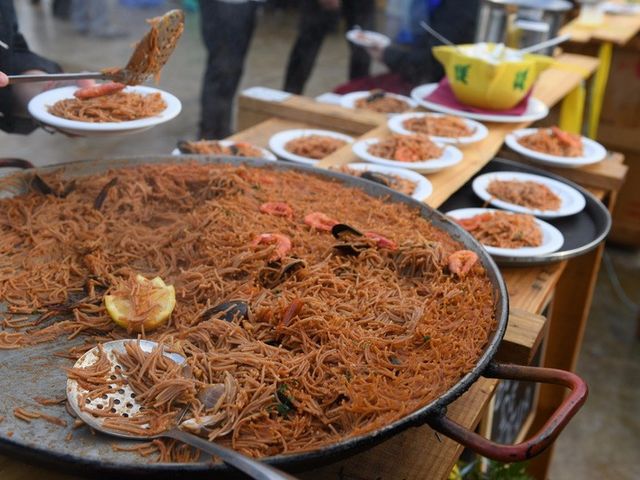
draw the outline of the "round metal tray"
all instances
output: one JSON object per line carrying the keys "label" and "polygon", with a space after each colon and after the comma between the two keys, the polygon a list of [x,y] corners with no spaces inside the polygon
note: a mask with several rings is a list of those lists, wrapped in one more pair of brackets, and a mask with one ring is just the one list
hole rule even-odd
{"label": "round metal tray", "polygon": [[[528,266],[541,265],[556,262],[584,254],[592,250],[605,240],[611,227],[611,215],[605,206],[592,194],[582,187],[560,176],[510,160],[495,158],[481,170],[476,176],[491,172],[506,171],[514,171],[531,173],[548,177],[566,183],[579,191],[586,198],[586,206],[582,211],[572,216],[553,219],[543,219],[560,230],[564,237],[564,243],[560,250],[546,255],[527,257],[493,257],[497,264],[505,266]],[[472,191],[472,179],[450,197],[438,210],[444,212],[461,208],[482,207],[485,203]]]}

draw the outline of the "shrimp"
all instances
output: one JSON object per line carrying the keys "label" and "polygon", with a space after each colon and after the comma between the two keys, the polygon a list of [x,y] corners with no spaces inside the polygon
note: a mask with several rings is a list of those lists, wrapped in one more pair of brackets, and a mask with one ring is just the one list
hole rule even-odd
{"label": "shrimp", "polygon": [[84,100],[97,97],[109,95],[116,93],[124,89],[126,86],[125,84],[114,82],[93,85],[79,89],[74,92],[74,96],[80,100]]}
{"label": "shrimp", "polygon": [[270,261],[276,261],[282,259],[292,248],[292,242],[287,236],[275,233],[264,233],[255,237],[251,243],[251,246],[268,245],[275,245],[274,254],[270,257]]}
{"label": "shrimp", "polygon": [[304,223],[318,230],[325,231],[331,231],[333,226],[339,223],[339,222],[331,218],[325,214],[321,212],[314,212],[307,214],[304,218]]}
{"label": "shrimp", "polygon": [[293,210],[290,205],[285,202],[267,202],[260,205],[259,210],[263,213],[276,216],[285,217],[289,219],[293,219]]}
{"label": "shrimp", "polygon": [[382,235],[375,232],[365,232],[364,235],[366,237],[372,239],[376,241],[376,245],[380,248],[384,248],[392,250],[397,250],[397,243],[394,241]]}
{"label": "shrimp", "polygon": [[455,252],[448,257],[448,267],[450,272],[456,275],[460,278],[463,278],[468,273],[478,260],[478,256],[475,252],[468,250],[460,250]]}
{"label": "shrimp", "polygon": [[571,147],[580,148],[582,147],[581,139],[578,137],[562,130],[555,126],[552,126],[551,129],[552,132],[560,142]]}

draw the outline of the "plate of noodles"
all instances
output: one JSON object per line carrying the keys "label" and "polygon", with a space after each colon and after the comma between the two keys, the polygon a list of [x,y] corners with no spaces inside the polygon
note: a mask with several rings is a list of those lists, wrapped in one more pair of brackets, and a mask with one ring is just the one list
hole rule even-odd
{"label": "plate of noodles", "polygon": [[438,87],[438,83],[429,83],[414,88],[411,92],[411,98],[421,106],[427,109],[438,112],[486,122],[510,123],[531,122],[542,119],[548,115],[549,111],[548,107],[540,100],[534,97],[529,97],[526,109],[522,114],[501,114],[498,110],[496,113],[486,112],[472,111],[462,108],[450,107],[427,99]]}
{"label": "plate of noodles", "polygon": [[503,171],[483,174],[474,179],[472,185],[474,192],[483,200],[496,207],[520,213],[524,213],[544,218],[555,218],[573,215],[583,210],[586,204],[584,196],[577,190],[569,185],[545,176],[513,171]]}
{"label": "plate of noodles", "polygon": [[404,168],[423,173],[432,173],[458,164],[463,158],[462,152],[454,146],[433,142],[427,137],[423,135],[403,135],[393,134],[385,138],[365,138],[353,144],[353,152],[362,160],[376,164],[392,167]]}
{"label": "plate of noodles", "polygon": [[340,100],[340,105],[346,108],[372,111],[378,113],[389,115],[394,115],[406,112],[415,108],[418,106],[414,100],[405,96],[383,91],[385,90],[373,90],[369,91],[360,91],[348,93],[342,96]]}
{"label": "plate of noodles", "polygon": [[387,36],[381,33],[373,31],[354,28],[354,29],[347,31],[345,35],[347,39],[354,44],[366,48],[372,48],[372,47],[384,49],[391,44],[391,39]]}
{"label": "plate of noodles", "polygon": [[485,138],[488,134],[488,129],[481,123],[473,120],[445,114],[418,112],[411,112],[393,116],[388,122],[389,129],[396,133],[404,135],[421,134],[427,135],[434,141],[443,143],[464,144],[468,144],[477,142]]}
{"label": "plate of noodles", "polygon": [[86,99],[80,99],[73,96],[79,87],[70,86],[44,91],[32,99],[28,104],[29,113],[36,119],[45,124],[67,133],[80,136],[112,136],[136,133],[166,122],[176,117],[181,112],[181,103],[178,98],[169,93],[152,87],[142,86],[131,86],[112,94]]}
{"label": "plate of noodles", "polygon": [[352,143],[355,140],[350,136],[341,133],[328,130],[306,129],[295,129],[280,132],[272,136],[269,141],[269,149],[280,158],[307,165],[314,165],[319,161],[333,153],[348,144]]}
{"label": "plate of noodles", "polygon": [[210,155],[231,156],[253,158],[261,158],[267,160],[276,161],[277,157],[271,152],[266,149],[256,146],[246,142],[227,140],[203,140],[194,141],[179,141],[177,147],[172,151],[172,155],[193,154]]}
{"label": "plate of noodles", "polygon": [[564,242],[563,234],[555,227],[531,215],[486,208],[464,208],[447,212],[446,215],[453,219],[464,229],[476,238],[492,256],[501,257],[528,257],[541,256],[552,253],[560,249]]}
{"label": "plate of noodles", "polygon": [[424,200],[430,196],[432,192],[432,185],[430,181],[418,172],[402,168],[396,168],[368,163],[352,163],[341,166],[330,167],[331,170],[349,174],[380,184],[409,196],[417,200]]}
{"label": "plate of noodles", "polygon": [[541,164],[570,168],[576,168],[597,163],[605,159],[607,152],[602,145],[588,138],[563,131],[554,126],[549,128],[533,128],[516,130],[506,136],[505,143],[513,150]]}

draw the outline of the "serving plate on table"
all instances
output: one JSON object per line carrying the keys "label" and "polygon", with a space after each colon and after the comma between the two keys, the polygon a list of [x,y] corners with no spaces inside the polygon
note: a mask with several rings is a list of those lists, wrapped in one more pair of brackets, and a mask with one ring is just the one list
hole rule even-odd
{"label": "serving plate on table", "polygon": [[[388,202],[403,203],[413,208],[417,214],[476,254],[494,291],[490,307],[495,317],[496,324],[477,360],[450,389],[426,405],[368,433],[345,438],[313,450],[267,457],[263,461],[289,469],[307,469],[349,456],[373,446],[408,428],[426,423],[436,430],[470,447],[486,456],[503,461],[518,461],[536,455],[550,445],[587,398],[587,384],[573,373],[543,368],[500,364],[492,360],[506,331],[508,316],[508,298],[504,281],[494,261],[473,237],[445,216],[423,203],[377,184],[342,173],[281,162],[190,155],[183,158],[194,162],[243,165],[266,169],[271,173],[290,170],[320,176]],[[70,472],[103,476],[171,478],[181,475],[206,478],[236,475],[228,466],[205,459],[184,463],[156,463],[154,458],[141,456],[131,451],[114,451],[113,446],[132,447],[137,443],[93,433],[86,428],[74,429],[69,420],[64,428],[41,421],[24,422],[17,420],[11,413],[15,407],[36,407],[34,397],[64,397],[66,378],[65,368],[70,366],[71,360],[55,355],[83,342],[78,338],[61,337],[49,343],[12,350],[0,350],[0,403],[7,414],[0,426],[0,452],[43,465],[52,465]],[[560,384],[571,389],[571,393],[542,429],[530,439],[516,446],[501,446],[464,429],[446,416],[446,407],[466,391],[480,376]],[[11,190],[2,193],[18,195],[26,191],[35,175],[55,172],[67,179],[148,164],[174,163],[184,160],[171,156],[149,156],[145,157],[113,158],[75,162],[31,169],[28,162],[0,161],[0,167],[29,168],[24,172],[13,173],[10,179]],[[62,403],[46,407],[47,414],[68,418]]]}
{"label": "serving plate on table", "polygon": [[310,129],[293,129],[279,132],[271,137],[269,141],[269,149],[280,158],[305,165],[314,166],[321,159],[314,159],[295,154],[286,149],[286,144],[290,141],[295,139],[313,135],[332,137],[353,144],[354,138],[348,135],[328,130]]}
{"label": "serving plate on table", "polygon": [[[250,145],[254,148],[260,151],[262,159],[272,161],[276,161],[277,157],[273,153],[268,150],[264,148],[253,145]],[[231,140],[217,140],[216,142],[225,147],[229,147],[239,143]],[[187,155],[192,155],[181,152],[180,149],[176,147],[170,154],[176,156]],[[206,155],[213,155],[211,154],[203,154]]]}
{"label": "serving plate on table", "polygon": [[548,154],[528,148],[519,143],[518,139],[524,136],[536,133],[540,129],[534,128],[520,129],[508,134],[505,139],[505,144],[518,153],[538,163],[545,165],[568,168],[576,168],[597,163],[605,159],[607,152],[605,148],[600,144],[584,136],[581,137],[583,145],[583,155],[578,157],[567,157]]}
{"label": "serving plate on table", "polygon": [[429,197],[433,190],[431,182],[421,174],[414,171],[402,168],[396,168],[380,165],[368,163],[350,163],[343,166],[362,172],[366,171],[382,173],[382,174],[393,175],[414,182],[415,188],[410,196],[415,199],[423,201]]}
{"label": "serving plate on table", "polygon": [[510,123],[531,122],[542,119],[548,115],[549,109],[543,102],[534,97],[529,97],[526,110],[520,115],[511,115],[474,112],[462,109],[449,107],[424,99],[434,92],[438,85],[437,83],[430,83],[413,88],[411,92],[411,97],[421,106],[430,110],[485,122]]}
{"label": "serving plate on table", "polygon": [[363,30],[358,28],[354,28],[346,32],[345,36],[347,40],[356,45],[366,48],[370,48],[374,47],[383,49],[391,44],[391,39],[387,36],[379,32],[368,30]]}
{"label": "serving plate on table", "polygon": [[455,165],[462,161],[463,155],[461,151],[452,145],[441,144],[434,142],[439,147],[443,149],[441,157],[421,161],[411,162],[406,162],[387,159],[373,155],[368,151],[369,147],[380,142],[380,138],[367,138],[355,142],[352,147],[354,154],[364,161],[384,166],[408,169],[423,173],[433,173]]}
{"label": "serving plate on table", "polygon": [[[571,186],[563,182],[546,176],[514,171],[502,171],[500,172],[488,173],[475,177],[472,183],[473,191],[483,200],[498,208],[515,212],[533,215],[542,218],[552,218],[563,217],[573,215],[581,211],[586,206],[586,201],[583,195],[577,190]],[[560,198],[561,203],[559,210],[542,210],[529,208],[496,198],[487,191],[488,186],[494,180],[508,181],[513,180],[525,182],[530,181],[545,185],[556,195]]]}
{"label": "serving plate on table", "polygon": [[[340,101],[340,105],[345,108],[358,109],[355,105],[358,100],[368,97],[372,93],[369,91],[355,91],[357,92],[352,92],[342,95]],[[397,99],[405,102],[408,106],[408,110],[416,108],[418,105],[412,98],[389,92],[385,92],[385,96]],[[392,117],[403,114],[401,113],[388,113],[387,116]],[[368,109],[360,109],[364,111]]]}
{"label": "serving plate on table", "polygon": [[[506,171],[514,171],[539,175],[562,182],[570,186],[582,194],[586,202],[584,209],[578,213],[567,217],[546,219],[547,223],[555,227],[562,233],[564,240],[562,247],[557,251],[543,255],[524,257],[501,257],[497,260],[500,265],[509,266],[527,266],[542,265],[564,260],[584,254],[594,249],[605,240],[611,227],[611,215],[605,206],[594,196],[584,188],[557,175],[513,161],[499,158],[495,158],[482,169],[477,176],[485,174]],[[473,178],[438,208],[443,212],[463,208],[481,208],[485,202],[474,193],[472,186]]]}
{"label": "serving plate on table", "polygon": [[[542,234],[542,245],[535,247],[503,248],[483,244],[484,248],[498,261],[502,258],[525,258],[550,254],[560,249],[564,242],[564,238],[561,232],[556,228],[548,223],[536,218],[535,220]],[[477,215],[496,212],[501,210],[485,208],[463,208],[445,212],[446,215],[456,220],[468,219]],[[505,212],[509,214],[515,214],[512,212]]]}
{"label": "serving plate on table", "polygon": [[[470,119],[463,119],[468,127],[474,130],[471,135],[460,137],[447,137],[441,136],[427,135],[435,142],[465,145],[478,142],[484,139],[488,134],[488,128],[481,123]],[[395,133],[405,135],[410,135],[417,134],[428,135],[423,133],[410,130],[404,127],[403,123],[407,120],[415,118],[441,118],[449,115],[444,114],[420,112],[411,112],[397,115],[389,119],[388,124],[389,129]]]}
{"label": "serving plate on table", "polygon": [[69,86],[45,91],[32,98],[28,105],[29,113],[37,120],[43,124],[75,136],[98,136],[102,137],[126,135],[141,132],[171,120],[179,114],[182,108],[180,100],[170,93],[151,87],[137,85],[139,86],[128,86],[123,92],[137,92],[143,94],[160,93],[167,106],[159,115],[128,121],[118,122],[85,122],[66,119],[49,113],[48,108],[60,100],[76,98],[72,95],[79,87]]}

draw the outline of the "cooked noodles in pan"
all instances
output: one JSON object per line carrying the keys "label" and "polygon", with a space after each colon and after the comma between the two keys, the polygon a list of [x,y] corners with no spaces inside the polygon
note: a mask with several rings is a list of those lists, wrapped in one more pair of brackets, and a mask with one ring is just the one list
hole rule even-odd
{"label": "cooked noodles in pan", "polygon": [[[474,255],[407,205],[380,200],[333,180],[299,172],[220,165],[184,163],[146,165],[71,179],[55,174],[31,178],[29,192],[0,200],[0,300],[7,306],[0,338],[0,348],[13,349],[78,337],[86,340],[75,348],[60,348],[70,363],[99,342],[123,338],[150,338],[185,357],[189,369],[179,368],[156,352],[146,355],[133,343],[118,361],[143,409],[139,418],[114,417],[107,399],[101,410],[113,428],[134,430],[147,421],[159,429],[189,405],[186,418],[197,434],[256,457],[310,450],[378,429],[424,406],[448,390],[476,365],[497,322],[494,313],[496,298],[486,271]],[[128,305],[136,315],[134,324],[115,323],[104,305],[107,298],[153,294],[154,288],[138,288],[132,277],[175,292],[175,307],[170,317],[161,317],[151,301]],[[142,454],[156,453],[161,461],[189,461],[197,457],[192,448],[164,439],[133,446]],[[96,399],[114,384],[100,360],[91,367],[68,372]],[[145,314],[159,321],[144,322]]]}

